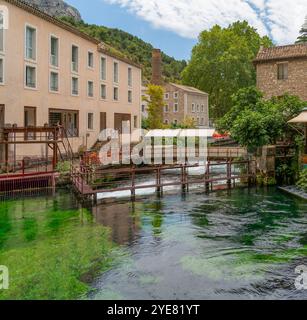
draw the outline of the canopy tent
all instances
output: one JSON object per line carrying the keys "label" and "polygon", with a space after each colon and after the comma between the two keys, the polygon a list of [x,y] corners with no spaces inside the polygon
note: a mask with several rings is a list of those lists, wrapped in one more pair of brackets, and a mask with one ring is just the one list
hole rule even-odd
{"label": "canopy tent", "polygon": [[300,123],[305,124],[305,152],[307,155],[307,107],[305,107],[301,113],[301,114],[287,122],[290,123]]}
{"label": "canopy tent", "polygon": [[289,123],[306,123],[307,125],[307,107],[305,108],[304,108],[300,115],[299,115],[296,117],[290,120]]}

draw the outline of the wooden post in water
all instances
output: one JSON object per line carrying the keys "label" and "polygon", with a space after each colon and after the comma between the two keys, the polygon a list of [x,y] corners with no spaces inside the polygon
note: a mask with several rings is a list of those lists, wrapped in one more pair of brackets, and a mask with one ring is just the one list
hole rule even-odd
{"label": "wooden post in water", "polygon": [[210,161],[208,160],[206,165],[205,180],[205,191],[208,193],[210,190],[209,177],[210,179]]}
{"label": "wooden post in water", "polygon": [[135,198],[135,167],[132,167],[131,176],[131,198],[134,202]]}
{"label": "wooden post in water", "polygon": [[227,185],[230,190],[231,188],[231,182],[232,170],[232,166],[231,159],[228,159],[227,162]]}
{"label": "wooden post in water", "polygon": [[185,167],[186,166],[182,165],[181,170],[181,177],[182,191],[184,192],[186,191],[186,187],[185,174]]}

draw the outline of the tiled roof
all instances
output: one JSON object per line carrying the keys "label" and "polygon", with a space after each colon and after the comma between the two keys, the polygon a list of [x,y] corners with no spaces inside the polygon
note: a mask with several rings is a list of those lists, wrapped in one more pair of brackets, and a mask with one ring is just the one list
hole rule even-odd
{"label": "tiled roof", "polygon": [[170,83],[171,85],[180,89],[188,92],[198,94],[207,95],[209,94],[193,87],[182,85],[176,84],[174,83]]}
{"label": "tiled roof", "polygon": [[272,60],[280,60],[298,58],[307,58],[307,44],[294,44],[296,45],[291,45],[281,46],[266,48],[261,48],[255,60],[254,59],[254,63],[259,63]]}

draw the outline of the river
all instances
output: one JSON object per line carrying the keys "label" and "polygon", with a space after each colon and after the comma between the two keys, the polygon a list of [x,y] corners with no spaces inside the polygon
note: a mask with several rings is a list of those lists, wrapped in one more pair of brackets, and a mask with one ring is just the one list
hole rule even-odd
{"label": "river", "polygon": [[[208,194],[197,190],[183,194],[177,192],[158,197],[154,195],[142,195],[133,203],[123,198],[116,202],[106,201],[93,207],[84,208],[70,192],[59,192],[55,197],[47,196],[2,202],[0,206],[0,265],[8,264],[12,271],[12,290],[10,295],[0,297],[23,299],[33,298],[66,299],[80,298],[85,299],[273,299],[307,299],[307,292],[295,289],[295,268],[303,264],[307,265],[307,202],[294,198],[275,189],[238,189],[219,191]],[[88,271],[93,267],[92,262],[104,256],[104,262],[94,274]],[[112,244],[105,238],[107,228]]]}

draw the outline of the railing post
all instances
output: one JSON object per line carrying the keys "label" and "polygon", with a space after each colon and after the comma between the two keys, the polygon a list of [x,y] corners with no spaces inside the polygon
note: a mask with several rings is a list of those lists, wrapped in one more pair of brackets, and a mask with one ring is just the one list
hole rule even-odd
{"label": "railing post", "polygon": [[25,162],[23,158],[22,160],[22,173],[23,177],[25,173]]}

